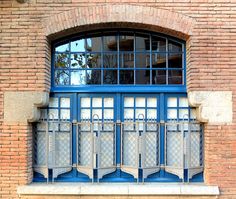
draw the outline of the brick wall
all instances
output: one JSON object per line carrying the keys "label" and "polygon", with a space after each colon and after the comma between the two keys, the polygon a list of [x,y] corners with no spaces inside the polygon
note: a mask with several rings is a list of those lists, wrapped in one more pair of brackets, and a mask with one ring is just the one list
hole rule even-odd
{"label": "brick wall", "polygon": [[[63,12],[74,9],[86,10],[83,16],[85,21],[91,22],[93,14],[89,13],[88,6],[128,4],[143,6],[148,6],[169,11],[170,15],[156,19],[157,15],[153,15],[152,23],[164,24],[170,28],[175,27],[180,31],[185,32],[183,25],[174,22],[178,13],[196,21],[190,37],[177,31],[150,25],[142,25],[140,18],[145,22],[150,13],[132,16],[132,11],[124,10],[134,21],[139,21],[139,27],[167,33],[187,39],[187,69],[188,91],[205,90],[209,91],[218,90],[229,90],[233,92],[233,123],[228,125],[206,125],[205,132],[205,184],[219,185],[222,194],[221,198],[236,198],[236,122],[235,118],[236,114],[236,39],[236,2],[228,0],[177,0],[173,1],[167,0],[65,0],[28,0],[28,3],[20,4],[13,0],[0,0],[0,6],[0,120],[0,195],[4,198],[16,198],[16,186],[30,182],[32,178],[31,153],[31,143],[32,137],[30,124],[9,124],[3,123],[3,95],[5,91],[49,91],[50,85],[50,39],[76,31],[80,31],[92,27],[86,26],[72,29],[68,32],[55,28],[64,27],[69,28],[73,17],[69,14],[62,20],[58,19],[58,24],[51,28],[52,33],[47,40],[44,26],[46,21]],[[164,20],[169,17],[175,24],[166,25]],[[137,24],[120,23],[117,25],[131,27]],[[97,16],[103,16],[102,20],[106,20],[105,13],[97,13]],[[99,28],[102,25],[98,24],[92,28]]]}

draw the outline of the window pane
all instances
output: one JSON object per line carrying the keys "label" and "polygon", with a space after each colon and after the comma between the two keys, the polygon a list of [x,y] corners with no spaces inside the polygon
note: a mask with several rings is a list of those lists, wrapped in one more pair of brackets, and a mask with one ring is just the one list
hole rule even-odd
{"label": "window pane", "polygon": [[59,106],[58,103],[58,98],[50,97],[49,102],[49,107],[58,107]]}
{"label": "window pane", "polygon": [[113,119],[114,118],[113,113],[114,115],[113,111],[114,113],[113,109],[104,109],[104,119]]}
{"label": "window pane", "polygon": [[162,52],[166,51],[166,39],[164,38],[159,37],[155,36],[153,36],[152,39],[152,50],[155,51]]}
{"label": "window pane", "polygon": [[69,71],[67,70],[56,70],[55,73],[55,84],[58,85],[69,85]]}
{"label": "window pane", "polygon": [[153,53],[152,56],[152,67],[153,69],[158,68],[163,68],[163,69],[167,68],[166,59],[166,54],[160,53]]}
{"label": "window pane", "polygon": [[182,54],[180,54],[172,53],[168,55],[168,68],[183,68],[182,59]]}
{"label": "window pane", "polygon": [[65,44],[64,44],[57,47],[55,49],[56,52],[69,52],[69,43]]}
{"label": "window pane", "polygon": [[134,83],[139,84],[150,84],[150,75],[149,77],[150,73],[150,70],[137,70],[135,71],[136,75],[136,82]]}
{"label": "window pane", "polygon": [[182,44],[177,42],[171,41],[173,40],[168,40],[168,50],[174,52],[182,52]]}
{"label": "window pane", "polygon": [[71,85],[85,85],[86,83],[86,71],[84,70],[77,70],[79,71],[75,71],[71,72]]}
{"label": "window pane", "polygon": [[136,42],[135,40],[136,44],[135,42],[136,47],[136,51],[143,51],[150,50],[150,42],[149,35],[145,34],[137,34],[136,37]]}
{"label": "window pane", "polygon": [[124,106],[127,107],[134,107],[134,98],[132,97],[125,97],[124,100]]}
{"label": "window pane", "polygon": [[58,109],[49,109],[49,119],[58,119]]}
{"label": "window pane", "polygon": [[102,109],[93,109],[92,112],[92,116],[94,120],[98,120],[97,119],[101,120],[102,118]]}
{"label": "window pane", "polygon": [[137,119],[141,119],[142,121],[145,117],[145,109],[136,109],[135,112],[135,118]]}
{"label": "window pane", "polygon": [[147,119],[156,119],[157,117],[157,110],[155,109],[147,109]]}
{"label": "window pane", "polygon": [[95,107],[102,107],[102,98],[93,98],[92,101],[92,106]]}
{"label": "window pane", "polygon": [[87,70],[87,84],[101,84],[101,70]]}
{"label": "window pane", "polygon": [[61,98],[60,101],[60,107],[70,107],[70,98]]}
{"label": "window pane", "polygon": [[101,51],[102,43],[101,37],[94,37],[90,38],[87,38],[87,51],[98,52],[100,52]]}
{"label": "window pane", "polygon": [[117,84],[117,70],[104,70],[103,75],[104,76],[103,79],[103,84]]}
{"label": "window pane", "polygon": [[150,54],[148,53],[136,53],[136,66],[135,64],[136,69],[141,68],[150,68]]}
{"label": "window pane", "polygon": [[114,105],[114,99],[112,98],[104,98],[104,107],[113,107]]}
{"label": "window pane", "polygon": [[81,68],[79,69],[83,68],[86,68],[85,57],[85,53],[81,54],[71,54],[71,68]]}
{"label": "window pane", "polygon": [[123,34],[123,32],[120,36],[120,38],[119,47],[120,51],[133,51],[134,49],[134,37],[132,33]]}
{"label": "window pane", "polygon": [[61,109],[60,112],[60,119],[70,119],[70,110],[66,109]]}
{"label": "window pane", "polygon": [[145,107],[145,98],[143,97],[137,97],[135,100],[135,106],[138,107]]}
{"label": "window pane", "polygon": [[81,109],[81,119],[90,119],[90,109]]}
{"label": "window pane", "polygon": [[132,109],[126,109],[128,108],[124,109],[124,119],[133,119],[134,117],[134,110]]}
{"label": "window pane", "polygon": [[81,98],[81,107],[90,107],[90,98]]}
{"label": "window pane", "polygon": [[179,99],[179,106],[182,107],[188,107],[188,99],[186,97],[182,97],[180,98]]}
{"label": "window pane", "polygon": [[93,54],[89,53],[88,55],[87,53],[87,67],[90,68],[99,68],[103,67],[101,65],[101,54],[99,53]]}
{"label": "window pane", "polygon": [[147,107],[157,107],[157,99],[155,98],[147,98]]}
{"label": "window pane", "polygon": [[179,112],[179,119],[188,119],[189,117],[188,113],[188,109],[180,109]]}
{"label": "window pane", "polygon": [[175,97],[169,97],[168,99],[167,106],[170,107],[177,107],[177,98]]}
{"label": "window pane", "polygon": [[134,71],[132,70],[120,70],[120,84],[134,84]]}
{"label": "window pane", "polygon": [[171,84],[182,84],[182,70],[169,70],[168,73],[168,83]]}
{"label": "window pane", "polygon": [[120,68],[134,68],[134,54],[132,53],[120,53]]}
{"label": "window pane", "polygon": [[117,68],[117,53],[111,53],[107,54],[109,53],[104,53],[103,58],[103,62],[104,68]]}
{"label": "window pane", "polygon": [[81,39],[71,42],[71,52],[85,52],[86,50],[85,39]]}
{"label": "window pane", "polygon": [[106,51],[117,51],[117,40],[116,36],[112,36],[112,35],[110,36],[104,36],[103,39],[104,44],[103,45],[103,50]]}
{"label": "window pane", "polygon": [[55,54],[55,68],[68,68],[69,66],[69,55],[67,54],[61,53],[57,53],[59,54]]}
{"label": "window pane", "polygon": [[166,70],[152,70],[152,84],[166,84]]}
{"label": "window pane", "polygon": [[177,119],[177,110],[175,109],[168,109],[167,114],[167,118],[170,119]]}

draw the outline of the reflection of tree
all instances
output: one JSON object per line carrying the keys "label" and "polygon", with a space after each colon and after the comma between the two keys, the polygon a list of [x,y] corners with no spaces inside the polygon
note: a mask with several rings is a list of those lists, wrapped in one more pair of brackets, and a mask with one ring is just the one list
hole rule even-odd
{"label": "reflection of tree", "polygon": [[82,54],[73,54],[73,62],[71,63],[71,67],[76,68],[83,68],[87,67],[85,65],[85,56],[86,58],[85,53]]}
{"label": "reflection of tree", "polygon": [[59,53],[61,54],[56,54],[56,60],[55,67],[58,68],[65,68],[69,66],[69,61],[68,63],[69,59],[68,61],[68,55],[63,53]]}
{"label": "reflection of tree", "polygon": [[64,69],[68,68],[69,64],[68,54],[62,53],[58,54],[56,54],[56,58],[55,67],[56,69],[60,69],[55,71],[55,84],[58,85],[68,85],[69,83],[69,71]]}

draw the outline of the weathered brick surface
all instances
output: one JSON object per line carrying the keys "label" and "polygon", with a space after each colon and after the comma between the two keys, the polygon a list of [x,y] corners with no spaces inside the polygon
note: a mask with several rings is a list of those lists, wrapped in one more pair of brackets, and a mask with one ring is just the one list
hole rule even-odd
{"label": "weathered brick surface", "polygon": [[[110,26],[137,27],[158,31],[187,39],[187,78],[189,91],[204,90],[233,90],[233,124],[227,125],[205,125],[205,184],[219,185],[222,199],[236,198],[236,88],[236,2],[231,0],[132,0],[28,0],[28,3],[20,4],[13,0],[0,0],[0,7],[0,198],[17,198],[16,189],[17,185],[25,184],[31,181],[32,177],[32,144],[31,126],[27,124],[3,124],[3,95],[5,91],[50,91],[50,43],[52,39],[78,31],[82,31],[86,29]],[[138,11],[126,4],[139,6]],[[193,20],[194,22],[193,30],[190,28]],[[82,27],[72,28],[77,25],[83,25]],[[144,8],[140,6],[149,6],[152,8]],[[104,22],[110,22],[107,26]],[[68,31],[62,31],[65,27]],[[186,34],[192,34],[188,38]],[[112,13],[109,9],[114,9]],[[120,12],[125,14],[120,16]],[[88,9],[92,6],[97,7]],[[50,35],[47,39],[46,34]],[[91,25],[84,25],[95,23]]]}

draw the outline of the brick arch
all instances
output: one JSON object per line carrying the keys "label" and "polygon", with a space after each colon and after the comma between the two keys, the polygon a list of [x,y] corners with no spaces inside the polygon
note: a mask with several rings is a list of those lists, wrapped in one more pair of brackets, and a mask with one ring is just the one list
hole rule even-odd
{"label": "brick arch", "polygon": [[194,23],[194,19],[180,13],[174,12],[168,10],[157,8],[151,7],[122,4],[116,5],[103,5],[95,6],[81,7],[60,13],[52,16],[44,20],[43,24],[44,24],[45,35],[49,37],[56,38],[67,35],[82,31],[102,28],[119,27],[137,28],[155,31],[160,32],[180,38],[186,39],[192,34]]}

